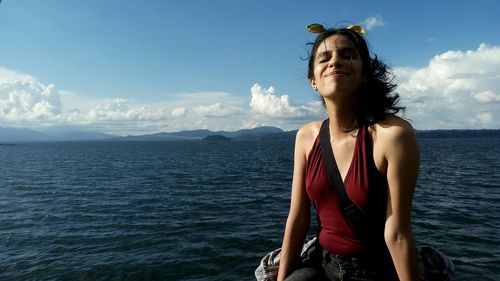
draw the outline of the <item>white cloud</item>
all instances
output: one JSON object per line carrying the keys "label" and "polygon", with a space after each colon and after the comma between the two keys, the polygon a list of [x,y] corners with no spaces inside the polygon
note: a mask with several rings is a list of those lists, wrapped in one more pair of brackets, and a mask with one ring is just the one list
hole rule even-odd
{"label": "white cloud", "polygon": [[93,109],[89,111],[88,116],[90,120],[97,121],[156,121],[161,120],[166,118],[167,112],[161,109],[147,108],[143,106],[129,108],[129,104],[127,100],[119,98],[106,100],[104,103],[99,104]]}
{"label": "white cloud", "polygon": [[61,113],[61,103],[59,95],[53,85],[45,85],[37,81],[20,81],[22,80],[6,81],[5,78],[0,85],[0,119],[18,122],[23,122],[40,119],[47,120],[56,119]]}
{"label": "white cloud", "polygon": [[[316,118],[322,110],[320,103],[296,104],[287,95],[279,96],[275,94],[274,88],[264,89],[256,84],[251,88],[251,95],[240,96],[225,92],[204,92],[182,93],[163,98],[161,102],[153,102],[146,104],[139,101],[121,98],[87,97],[72,91],[56,89],[55,85],[42,83],[32,76],[0,67],[0,126],[21,126],[35,128],[69,128],[100,131],[125,135],[206,128],[213,130],[234,130],[262,125],[277,126],[286,129],[293,129],[307,119]],[[197,114],[188,114],[192,111]]]}
{"label": "white cloud", "polygon": [[[100,98],[82,96],[75,92],[64,90],[58,90],[54,85],[42,83],[32,76],[0,67],[0,126],[18,126],[36,128],[47,127],[58,128],[88,129],[125,135],[130,134],[153,133],[161,131],[172,131],[205,128],[213,129],[236,130],[244,118],[250,118],[249,111],[241,106],[248,102],[248,97],[241,97],[225,92],[200,92],[176,94],[161,102],[154,102],[146,104],[139,101],[120,98]],[[188,116],[189,108],[193,108],[196,114]],[[221,118],[230,116],[234,118]]]}
{"label": "white cloud", "polygon": [[365,26],[367,30],[371,30],[376,27],[380,26],[384,26],[385,24],[381,16],[379,15],[371,17],[370,17],[364,20],[364,26]]}
{"label": "white cloud", "polygon": [[60,95],[53,85],[49,84],[47,85],[40,82],[30,75],[11,70],[6,68],[0,67],[0,123],[7,123],[21,126],[41,121],[46,122],[57,122],[62,117],[62,105]]}
{"label": "white cloud", "polygon": [[252,95],[250,103],[250,107],[255,114],[264,116],[270,118],[282,119],[283,118],[301,118],[315,116],[319,115],[321,111],[321,107],[319,103],[305,104],[299,104],[301,105],[294,104],[288,95],[279,96],[275,94],[275,90],[272,86],[267,89],[262,88],[259,84],[254,84],[251,89],[251,93]]}
{"label": "white cloud", "polygon": [[489,90],[481,92],[472,94],[474,100],[480,103],[487,103],[500,102],[500,94],[498,94],[490,90]]}
{"label": "white cloud", "polygon": [[86,112],[90,110],[95,108],[96,104],[102,103],[102,102],[106,101],[106,98],[90,98],[83,96],[71,91],[63,90],[59,90],[60,98],[62,105],[62,112],[71,112],[75,110],[82,112]]}
{"label": "white cloud", "polygon": [[[127,100],[119,98],[105,100],[105,101],[98,104],[93,108],[85,112],[75,109],[65,114],[65,124],[72,126],[82,126],[108,132],[120,134],[137,134],[164,131],[168,128],[169,118],[170,112],[161,107],[159,108],[148,107],[132,104]],[[53,125],[62,125],[62,122]]]}
{"label": "white cloud", "polygon": [[30,75],[19,72],[9,69],[0,66],[0,85],[5,84],[7,84],[19,82],[27,82],[36,80],[35,78]]}
{"label": "white cloud", "polygon": [[245,112],[242,108],[234,106],[225,106],[221,104],[223,103],[218,102],[216,103],[211,105],[205,106],[198,106],[194,108],[194,111],[200,115],[204,117],[226,117],[234,115],[242,114]]}
{"label": "white cloud", "polygon": [[493,119],[493,114],[489,112],[485,112],[487,113],[478,113],[469,121],[473,124],[477,124],[478,126],[482,126],[491,124],[494,120]]}
{"label": "white cloud", "polygon": [[178,107],[174,108],[171,112],[171,115],[174,117],[185,117],[187,114],[187,110],[186,108],[181,106],[182,107]]}
{"label": "white cloud", "polygon": [[107,132],[120,133],[132,131],[157,130],[167,127],[168,113],[163,107],[148,107],[130,104],[127,100],[119,98],[111,99],[92,99],[83,97],[73,92],[57,90],[54,85],[42,83],[32,76],[0,67],[0,126],[19,126],[36,128],[41,127],[85,127]]}
{"label": "white cloud", "polygon": [[477,50],[459,51],[449,51],[436,56],[430,60],[428,66],[420,69],[396,68],[394,73],[400,82],[398,88],[403,104],[407,106],[407,115],[418,129],[476,128],[500,128],[500,114],[498,106],[500,99],[500,72],[500,47],[490,46],[481,44]]}

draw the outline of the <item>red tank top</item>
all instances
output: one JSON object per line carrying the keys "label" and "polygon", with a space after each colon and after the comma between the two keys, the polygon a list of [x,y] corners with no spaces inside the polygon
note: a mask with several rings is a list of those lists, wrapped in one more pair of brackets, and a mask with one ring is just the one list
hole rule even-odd
{"label": "red tank top", "polygon": [[346,221],[339,206],[336,196],[329,186],[329,182],[323,157],[319,135],[316,139],[308,157],[306,172],[306,190],[317,211],[319,226],[319,241],[323,248],[332,253],[341,255],[352,254],[367,250],[372,247],[377,247],[385,244],[383,237],[387,197],[387,184],[385,179],[376,168],[373,158],[371,137],[366,126],[359,129],[351,163],[344,181],[346,192],[356,206],[368,217],[370,233],[362,235],[356,234]]}

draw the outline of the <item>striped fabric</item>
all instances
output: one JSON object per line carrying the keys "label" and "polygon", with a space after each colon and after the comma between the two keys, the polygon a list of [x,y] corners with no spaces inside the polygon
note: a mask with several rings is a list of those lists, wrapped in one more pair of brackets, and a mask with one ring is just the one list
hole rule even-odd
{"label": "striped fabric", "polygon": [[[275,281],[277,278],[279,266],[281,248],[273,251],[265,255],[262,259],[258,267],[255,271],[255,276],[257,281]],[[301,255],[301,259],[303,263],[307,262],[314,250],[316,243],[317,238],[313,237],[312,239],[305,243],[302,249]]]}

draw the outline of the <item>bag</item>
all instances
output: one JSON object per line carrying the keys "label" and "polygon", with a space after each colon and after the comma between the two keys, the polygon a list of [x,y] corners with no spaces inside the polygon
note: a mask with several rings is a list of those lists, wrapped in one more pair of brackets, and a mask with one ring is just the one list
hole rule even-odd
{"label": "bag", "polygon": [[[258,267],[255,271],[255,276],[257,281],[273,281],[277,280],[278,273],[279,267],[281,247],[265,255],[262,259]],[[314,237],[304,244],[301,253],[301,263],[306,264],[310,261],[313,254],[316,249],[317,238]]]}
{"label": "bag", "polygon": [[419,271],[420,279],[424,281],[451,281],[454,271],[454,266],[451,259],[437,249],[433,247],[429,246],[418,246],[417,249],[417,258],[419,265]]}

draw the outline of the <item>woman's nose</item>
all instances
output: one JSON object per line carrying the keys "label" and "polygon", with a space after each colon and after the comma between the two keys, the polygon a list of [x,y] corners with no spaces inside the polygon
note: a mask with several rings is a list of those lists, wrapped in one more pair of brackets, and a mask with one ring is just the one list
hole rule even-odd
{"label": "woman's nose", "polygon": [[344,59],[339,56],[338,52],[333,52],[333,53],[329,61],[329,62],[328,66],[330,67],[337,66],[341,66],[344,61]]}

